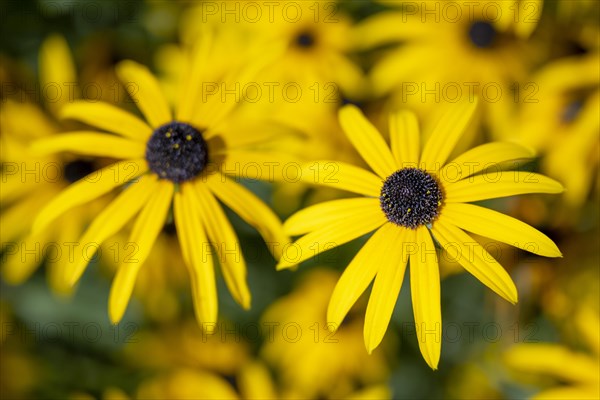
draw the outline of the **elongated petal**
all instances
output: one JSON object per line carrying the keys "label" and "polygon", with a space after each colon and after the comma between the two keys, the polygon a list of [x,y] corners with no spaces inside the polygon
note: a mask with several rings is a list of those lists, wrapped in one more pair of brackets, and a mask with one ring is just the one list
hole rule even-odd
{"label": "elongated petal", "polygon": [[97,102],[93,103],[82,101],[78,101],[65,105],[60,112],[61,118],[78,120],[92,126],[132,139],[144,142],[149,138],[152,133],[152,128],[145,122],[130,113],[110,104],[102,102]]}
{"label": "elongated petal", "polygon": [[346,199],[335,200],[318,204],[305,208],[297,212],[287,219],[284,224],[284,228],[287,233],[292,236],[304,234],[314,230],[323,228],[336,221],[350,218],[355,215],[359,215],[370,210],[380,208],[380,204],[379,199],[373,198],[352,198]]}
{"label": "elongated petal", "polygon": [[384,139],[378,131],[356,106],[352,105],[347,105],[339,110],[339,118],[341,126],[349,139],[362,157],[381,178],[385,179],[397,170],[398,166],[393,157]]}
{"label": "elongated petal", "polygon": [[41,210],[34,221],[32,229],[33,232],[38,232],[46,227],[62,214],[75,206],[83,204],[99,197],[109,192],[113,189],[141,175],[147,171],[147,164],[145,160],[129,160],[113,164],[103,169],[97,171],[72,184],[58,195]]}
{"label": "elongated petal", "polygon": [[513,347],[505,353],[505,360],[511,367],[525,372],[550,375],[551,376],[568,382],[589,383],[598,382],[598,363],[594,362],[593,358],[581,353],[576,353],[558,344],[542,343],[537,344],[520,344]]}
{"label": "elongated petal", "polygon": [[118,64],[116,68],[117,75],[127,91],[137,104],[138,108],[142,112],[152,128],[156,129],[160,126],[172,121],[172,116],[167,102],[154,75],[144,66],[132,61],[126,60]]}
{"label": "elongated petal", "polygon": [[75,87],[77,80],[76,70],[69,47],[64,37],[57,35],[53,35],[44,40],[40,48],[39,59],[39,74],[41,87],[44,88],[44,96],[54,100],[45,102],[52,110],[56,114],[61,108],[66,103],[79,95]]}
{"label": "elongated petal", "polygon": [[82,155],[105,157],[120,159],[128,159],[143,158],[145,153],[145,143],[123,138],[108,134],[104,134],[91,131],[76,131],[69,133],[51,136],[47,138],[38,140],[32,143],[31,150],[37,155],[46,155],[61,152],[69,152]]}
{"label": "elongated petal", "polygon": [[79,280],[85,269],[90,259],[104,241],[121,230],[127,223],[144,205],[148,199],[154,192],[157,186],[156,175],[147,175],[140,178],[138,182],[132,184],[127,188],[105,208],[96,216],[79,241],[73,260],[68,269],[68,273],[71,284],[75,284]]}
{"label": "elongated petal", "polygon": [[20,241],[6,243],[2,243],[3,247],[2,264],[1,266],[3,279],[10,284],[16,285],[21,284],[27,280],[33,273],[43,260],[42,249],[49,243],[51,243],[52,234],[49,230],[42,232],[28,235]]}
{"label": "elongated petal", "polygon": [[246,278],[247,273],[245,261],[241,251],[239,240],[233,228],[227,218],[221,207],[217,202],[213,195],[205,186],[205,182],[199,181],[194,186],[197,195],[196,198],[201,214],[201,220],[205,227],[212,246],[216,248],[226,284],[235,300],[246,309],[250,309],[250,293],[247,285]]}
{"label": "elongated petal", "polygon": [[364,169],[343,162],[322,160],[304,165],[302,169],[302,180],[307,183],[316,184],[333,187],[338,189],[373,197],[379,197],[383,182],[381,178],[374,174]]}
{"label": "elongated petal", "polygon": [[519,3],[519,17],[515,19],[515,24],[514,29],[517,36],[524,38],[528,38],[535,29],[541,17],[543,5],[543,0],[521,0]]}
{"label": "elongated petal", "polygon": [[256,229],[264,239],[277,261],[281,257],[283,246],[291,242],[290,238],[286,235],[280,220],[274,212],[260,199],[250,191],[239,184],[221,174],[214,174],[207,178],[206,183],[212,193],[236,213],[245,221]]}
{"label": "elongated petal", "polygon": [[444,206],[443,212],[445,220],[467,231],[496,240],[503,242],[516,247],[542,256],[553,257],[562,257],[561,252],[553,241],[541,232],[525,223],[504,214],[482,207],[474,205],[461,203],[449,203]]}
{"label": "elongated petal", "polygon": [[418,121],[416,115],[409,111],[405,110],[390,114],[390,131],[391,149],[399,168],[408,166],[406,164],[417,166],[419,161],[420,153],[420,142]]}
{"label": "elongated petal", "polygon": [[212,257],[207,250],[208,241],[205,233],[200,223],[200,213],[194,201],[194,196],[189,192],[194,189],[188,184],[181,185],[181,191],[175,194],[174,211],[175,223],[179,236],[179,240],[185,262],[189,270],[195,314],[198,322],[207,332],[212,332],[216,326],[218,311],[218,303],[216,283]]}
{"label": "elongated petal", "polygon": [[455,183],[445,185],[445,201],[449,203],[458,202],[469,202],[532,193],[561,193],[564,189],[562,185],[554,180],[536,173],[513,171],[502,171],[492,174],[483,174],[470,177]]}
{"label": "elongated petal", "polygon": [[180,81],[181,86],[179,91],[181,97],[176,110],[177,119],[181,121],[189,121],[193,118],[199,119],[201,116],[195,117],[194,114],[203,114],[197,110],[199,103],[197,102],[199,94],[204,89],[202,80],[206,70],[211,66],[207,62],[213,41],[213,35],[212,30],[206,26],[200,25],[202,33],[197,40],[190,56],[191,60],[187,64],[188,69]]}
{"label": "elongated petal", "polygon": [[513,304],[517,302],[517,290],[511,278],[501,265],[480,245],[473,239],[460,229],[441,218],[434,222],[432,232],[442,247],[452,259],[454,259],[479,280],[495,292]]}
{"label": "elongated petal", "polygon": [[410,254],[410,278],[412,302],[418,342],[421,353],[428,364],[432,369],[436,370],[438,365],[441,351],[441,333],[442,329],[439,266],[436,251],[428,229],[424,225],[416,229],[416,238],[417,252]]}
{"label": "elongated petal", "polygon": [[385,223],[387,220],[381,210],[376,209],[365,210],[362,214],[357,214],[350,218],[336,221],[321,229],[312,232],[300,238],[293,244],[287,248],[277,266],[277,270],[288,268],[298,264],[315,256],[324,251],[329,250],[366,234],[376,229]]}
{"label": "elongated petal", "polygon": [[446,162],[448,157],[462,136],[474,116],[478,101],[458,103],[449,107],[445,114],[441,117],[433,129],[433,131],[423,150],[421,162],[425,164],[427,169],[438,170]]}
{"label": "elongated petal", "polygon": [[134,225],[126,247],[134,249],[132,256],[124,258],[118,269],[110,290],[109,299],[109,315],[112,323],[119,323],[125,311],[133,290],[138,271],[150,254],[153,244],[163,228],[172,200],[174,187],[173,182],[161,180],[152,196],[140,213]]}
{"label": "elongated petal", "polygon": [[254,180],[260,180],[270,182],[295,182],[298,178],[301,166],[299,158],[291,155],[284,154],[278,151],[261,151],[234,149],[228,149],[224,155],[224,159],[219,169],[222,173],[236,177]]}
{"label": "elongated petal", "polygon": [[409,233],[406,229],[395,227],[397,229],[390,229],[386,236],[387,244],[387,249],[384,251],[385,257],[381,260],[367,307],[364,326],[364,338],[367,351],[370,353],[380,344],[387,330],[402,284],[408,259],[404,242]]}
{"label": "elongated petal", "polygon": [[[431,26],[422,22],[418,15],[393,11],[387,11],[378,13],[363,21],[354,29],[351,42],[360,48],[367,48],[388,43],[395,42],[417,38],[431,33]],[[417,3],[412,3],[415,8]],[[393,3],[400,4],[398,1]]]}
{"label": "elongated petal", "polygon": [[387,256],[386,251],[388,244],[390,233],[399,228],[391,224],[385,224],[372,235],[346,268],[336,284],[329,303],[327,313],[327,322],[337,329],[351,308],[365,290],[374,279],[380,265]]}
{"label": "elongated petal", "polygon": [[440,172],[440,176],[445,180],[456,181],[471,176],[500,163],[531,158],[535,155],[532,150],[514,143],[502,142],[494,142],[481,145],[466,151],[443,167]]}

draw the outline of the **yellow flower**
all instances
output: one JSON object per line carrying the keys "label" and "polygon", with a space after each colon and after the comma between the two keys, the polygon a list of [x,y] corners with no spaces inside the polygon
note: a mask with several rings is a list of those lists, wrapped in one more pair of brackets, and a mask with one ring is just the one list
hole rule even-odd
{"label": "yellow flower", "polygon": [[[33,224],[33,232],[38,232],[53,223],[61,214],[78,205],[84,204],[119,187],[123,188],[118,197],[98,214],[81,238],[67,279],[75,284],[84,272],[89,256],[105,240],[121,230],[137,214],[127,243],[123,244],[125,250],[130,250],[132,256],[122,260],[111,288],[109,299],[109,317],[115,324],[122,318],[133,290],[138,272],[147,258],[170,213],[171,206],[185,265],[188,266],[197,321],[210,330],[217,319],[218,308],[212,249],[218,256],[226,284],[235,300],[245,308],[250,307],[250,295],[246,281],[246,268],[237,237],[217,198],[261,232],[276,258],[287,238],[276,215],[253,194],[225,174],[240,175],[230,168],[222,170],[223,164],[236,154],[236,144],[250,141],[246,131],[232,131],[225,128],[239,101],[222,102],[220,95],[204,99],[201,90],[210,41],[208,37],[199,44],[188,71],[192,71],[178,100],[174,116],[159,87],[159,83],[146,67],[131,61],[124,61],[117,66],[117,74],[145,118],[147,122],[117,107],[104,103],[75,102],[64,107],[61,116],[78,120],[110,133],[90,131],[74,131],[36,142],[32,148],[39,153],[66,151],[96,157],[108,157],[121,160],[71,185],[42,209]],[[239,72],[238,82],[247,82],[259,66],[252,65]],[[244,155],[251,158],[252,152],[245,151]]]}
{"label": "yellow flower", "polygon": [[[93,162],[83,157],[32,154],[28,146],[32,140],[55,136],[63,126],[55,120],[58,109],[77,96],[77,78],[69,48],[64,38],[53,34],[43,42],[39,50],[40,92],[46,99],[44,105],[50,113],[33,103],[23,101],[25,93],[18,93],[16,99],[7,99],[2,106],[0,124],[1,135],[2,187],[0,202],[2,213],[1,231],[3,255],[2,272],[4,280],[11,284],[20,284],[30,277],[37,267],[45,262],[47,267],[49,284],[55,293],[62,295],[71,295],[72,289],[63,279],[68,260],[69,244],[75,241],[102,204],[101,200],[94,202],[87,207],[76,207],[59,219],[56,224],[33,234],[28,234],[35,213],[68,185],[102,166],[102,161]],[[11,82],[7,80],[8,88]]]}
{"label": "yellow flower", "polygon": [[[474,2],[437,0],[433,1],[408,3],[402,10],[385,11],[368,18],[357,27],[353,38],[359,47],[370,48],[402,42],[402,44],[385,51],[383,56],[372,68],[369,76],[376,96],[391,94],[392,105],[407,104],[423,116],[429,112],[432,104],[442,102],[453,103],[478,96],[485,105],[484,118],[492,130],[497,122],[505,118],[506,108],[513,101],[515,85],[521,85],[529,66],[529,61],[535,54],[524,39],[535,25],[541,11],[541,1],[500,1],[486,0]],[[524,12],[517,11],[521,6],[526,7]],[[527,90],[530,95],[534,89],[522,88]],[[516,26],[512,21],[523,22]]]}
{"label": "yellow flower", "polygon": [[349,40],[353,29],[350,17],[340,10],[338,1],[294,1],[286,0],[277,2],[244,0],[234,3],[201,2],[199,6],[189,9],[182,19],[182,38],[185,43],[193,43],[202,33],[206,24],[231,32],[230,36],[237,32],[237,37],[226,50],[244,52],[245,47],[263,47],[266,52],[276,46],[283,46],[284,50],[257,78],[271,83],[280,82],[284,85],[288,83],[298,84],[305,92],[310,90],[309,85],[335,82],[345,94],[355,97],[359,96],[365,91],[365,80],[361,70],[350,57],[350,53],[353,49],[353,41]]}
{"label": "yellow flower", "polygon": [[[285,399],[294,399],[298,397],[287,397],[280,393],[267,368],[259,361],[250,362],[235,376],[237,389],[225,378],[211,372],[197,369],[179,368],[146,380],[138,388],[136,392],[136,398],[145,399],[220,399],[235,400],[239,399],[250,400]],[[344,398],[351,399],[384,399],[390,397],[389,389],[382,385],[373,385],[352,393]]]}
{"label": "yellow flower", "polygon": [[522,373],[526,373],[553,377],[557,381],[565,384],[544,389],[532,397],[532,399],[600,399],[600,322],[596,311],[586,306],[579,308],[579,311],[573,314],[570,323],[576,326],[580,332],[580,336],[589,347],[590,352],[586,353],[572,350],[563,344],[541,343],[530,344],[526,343],[519,344],[509,349],[505,354],[505,360],[508,366]]}
{"label": "yellow flower", "polygon": [[328,330],[326,320],[327,304],[339,275],[327,269],[315,269],[303,276],[301,282],[293,292],[275,302],[266,310],[261,319],[264,326],[273,326],[273,332],[263,346],[260,355],[280,372],[283,397],[298,398],[343,398],[362,385],[383,384],[389,373],[385,359],[386,351],[379,351],[371,356],[365,351],[362,339],[362,327],[364,319],[358,315],[347,322],[334,333]]}
{"label": "yellow flower", "polygon": [[600,121],[598,110],[600,106],[600,74],[597,69],[600,62],[600,53],[596,52],[585,56],[565,58],[549,64],[531,78],[539,88],[538,101],[526,103],[519,109],[515,118],[505,125],[503,137],[518,141],[534,148],[546,156],[541,161],[542,169],[550,176],[560,179],[565,185],[565,201],[572,206],[580,206],[586,199],[593,184],[599,161],[598,157]]}
{"label": "yellow flower", "polygon": [[543,256],[558,257],[562,254],[548,237],[525,223],[487,208],[467,203],[527,193],[559,193],[564,190],[560,184],[539,174],[520,171],[499,171],[498,164],[532,157],[532,151],[512,143],[489,143],[473,148],[447,164],[448,158],[474,114],[477,102],[458,104],[450,108],[437,122],[430,137],[421,150],[418,123],[414,114],[403,110],[390,116],[391,150],[376,129],[362,114],[358,108],[349,105],[340,109],[339,118],[345,132],[357,150],[375,173],[344,163],[323,161],[307,166],[305,170],[319,184],[327,185],[359,194],[366,197],[331,201],[307,208],[290,217],[283,226],[290,235],[305,235],[290,246],[278,264],[278,269],[287,268],[326,250],[375,231],[341,276],[331,297],[326,319],[335,327],[339,325],[351,307],[375,278],[367,309],[364,330],[365,344],[369,353],[377,347],[385,334],[403,279],[407,263],[410,259],[411,295],[420,349],[427,363],[435,370],[439,360],[441,344],[441,323],[438,261],[433,240],[444,250],[443,255],[451,257],[483,283],[511,303],[517,303],[517,290],[509,275],[495,259],[464,231],[494,239]]}

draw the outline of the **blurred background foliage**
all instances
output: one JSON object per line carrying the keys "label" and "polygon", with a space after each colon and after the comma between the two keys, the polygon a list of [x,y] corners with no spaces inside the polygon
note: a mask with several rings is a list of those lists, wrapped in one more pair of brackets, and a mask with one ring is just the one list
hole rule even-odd
{"label": "blurred background foliage", "polygon": [[[141,275],[124,320],[117,326],[110,325],[106,310],[113,266],[94,259],[72,297],[56,295],[49,289],[44,268],[39,268],[30,279],[17,287],[1,282],[0,390],[3,398],[171,398],[195,395],[216,396],[314,398],[455,398],[524,398],[570,381],[566,378],[531,367],[514,353],[506,363],[507,351],[522,344],[554,343],[573,351],[589,354],[598,374],[598,347],[591,348],[598,333],[599,291],[598,125],[594,125],[592,143],[569,158],[556,157],[548,170],[579,174],[573,163],[579,161],[590,176],[583,194],[573,201],[534,195],[491,201],[485,204],[539,227],[555,241],[565,256],[561,259],[542,259],[505,246],[499,257],[519,287],[520,303],[514,307],[504,302],[450,262],[442,264],[443,349],[439,371],[431,371],[421,357],[415,337],[409,287],[406,279],[383,345],[368,357],[362,343],[362,321],[365,304],[360,305],[329,344],[323,315],[333,282],[364,242],[364,238],[342,246],[304,264],[296,271],[275,272],[275,262],[257,233],[233,213],[227,213],[240,238],[248,264],[248,280],[253,299],[251,310],[242,311],[219,280],[220,325],[216,333],[208,337],[195,325],[188,285],[178,262],[178,246],[167,229],[147,275]],[[111,70],[120,60],[133,59],[159,71],[157,56],[165,45],[182,44],[180,24],[196,1],[165,1],[3,0],[0,6],[0,53],[3,107],[15,95],[14,84],[30,94],[16,101],[31,101],[47,108],[36,94],[39,47],[52,34],[62,34],[72,51],[81,87],[90,82],[115,83]],[[545,1],[539,26],[527,41],[532,48],[530,77],[565,58],[590,56],[598,69],[598,1]],[[294,194],[264,182],[245,183],[284,217],[306,204],[336,195],[317,188]],[[542,134],[539,159],[523,168],[542,171],[553,151],[564,154],[581,130],[566,130],[564,142],[556,136],[558,128],[550,124]],[[388,1],[340,1],[339,8],[357,23],[394,8]],[[323,112],[334,121],[336,106],[349,99],[360,104],[375,122],[385,117],[387,96],[367,96],[341,99]],[[354,51],[352,57],[368,72],[386,50],[386,46]],[[519,104],[507,126],[517,132],[531,114]],[[484,141],[497,135],[484,125],[481,136],[472,141]],[[564,107],[536,116],[539,120],[559,117],[546,113],[564,111]],[[598,91],[598,81],[585,90]],[[542,102],[554,94],[540,93]],[[338,157],[354,158],[349,152]],[[551,148],[555,140],[561,148]],[[597,318],[579,313],[584,310]]]}

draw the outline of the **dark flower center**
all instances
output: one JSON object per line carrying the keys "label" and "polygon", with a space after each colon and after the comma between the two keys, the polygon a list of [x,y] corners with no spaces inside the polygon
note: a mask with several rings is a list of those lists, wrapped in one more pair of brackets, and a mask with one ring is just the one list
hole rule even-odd
{"label": "dark flower center", "polygon": [[67,163],[64,167],[64,179],[70,183],[76,182],[97,170],[94,163],[90,161],[78,159]]}
{"label": "dark flower center", "polygon": [[493,25],[489,22],[483,21],[475,21],[470,26],[468,34],[472,44],[479,48],[488,48],[493,45],[497,35],[497,32]]}
{"label": "dark flower center", "polygon": [[156,129],[153,133],[147,144],[146,151],[146,156],[150,169],[161,177],[168,179],[176,183],[180,183],[192,179],[202,172],[206,166],[208,161],[208,146],[200,131],[188,124],[179,122],[171,122]]}
{"label": "dark flower center", "polygon": [[385,181],[381,190],[380,203],[382,209],[389,221],[397,225],[409,228],[414,229],[421,225],[426,225],[431,223],[438,215],[439,208],[443,199],[442,192],[436,179],[431,175],[423,170],[416,168],[406,168],[397,171],[388,177]]}
{"label": "dark flower center", "polygon": [[584,105],[584,101],[581,99],[577,99],[567,104],[562,113],[561,118],[562,123],[572,123],[579,115]]}
{"label": "dark flower center", "polygon": [[295,40],[298,47],[305,48],[309,48],[315,45],[315,37],[313,33],[308,31],[303,31],[297,35]]}

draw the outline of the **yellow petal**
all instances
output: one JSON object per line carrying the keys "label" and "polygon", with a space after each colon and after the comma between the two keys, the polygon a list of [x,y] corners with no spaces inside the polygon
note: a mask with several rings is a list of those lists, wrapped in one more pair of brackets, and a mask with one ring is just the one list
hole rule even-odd
{"label": "yellow petal", "polygon": [[378,131],[366,118],[362,113],[359,108],[353,105],[347,105],[339,110],[339,117],[340,123],[346,135],[352,143],[354,147],[362,157],[381,178],[385,179],[397,170],[398,166],[391,153],[384,139]]}
{"label": "yellow petal", "polygon": [[120,80],[143,114],[151,127],[155,129],[167,123],[172,121],[171,113],[167,102],[154,75],[144,66],[132,61],[126,60],[118,64],[116,68],[116,72]]}
{"label": "yellow petal", "polygon": [[528,38],[535,29],[541,17],[543,5],[543,0],[521,0],[518,5],[519,9],[518,17],[515,20],[515,24],[514,28],[516,35],[522,38]]}
{"label": "yellow petal", "polygon": [[531,397],[531,400],[571,400],[575,399],[580,400],[596,400],[600,398],[600,386],[596,384],[587,385],[567,386],[562,386],[546,389],[541,392],[537,393]]}
{"label": "yellow petal", "polygon": [[381,189],[384,181],[376,175],[364,169],[342,162],[321,160],[309,164],[305,164],[302,169],[302,180],[307,183],[329,186],[342,190],[374,197],[379,197]]}
{"label": "yellow petal", "polygon": [[224,155],[224,159],[220,167],[220,171],[225,174],[236,177],[243,178],[255,181],[259,180],[271,182],[294,182],[299,179],[298,175],[301,171],[300,158],[277,151],[265,151],[232,149],[228,149]]}
{"label": "yellow petal", "polygon": [[124,257],[120,264],[112,284],[109,296],[109,315],[112,323],[119,323],[125,311],[133,290],[138,271],[149,255],[155,241],[163,227],[172,201],[174,186],[171,181],[160,180],[153,194],[140,213],[132,229],[128,242],[124,244],[125,249],[130,248],[134,250],[130,257]]}
{"label": "yellow petal", "polygon": [[423,150],[421,161],[425,165],[427,170],[439,170],[447,160],[448,157],[462,136],[474,116],[478,101],[464,102],[451,105],[441,117],[434,127],[430,137]]}
{"label": "yellow petal", "polygon": [[19,285],[26,281],[43,261],[43,249],[47,244],[52,243],[51,238],[51,232],[45,231],[39,233],[31,234],[19,241],[8,243],[2,243],[3,247],[2,262],[2,275],[4,280],[10,284],[15,285]]}
{"label": "yellow petal", "polygon": [[277,266],[278,270],[291,267],[311,258],[324,251],[334,248],[366,234],[376,229],[388,221],[380,208],[374,208],[372,209],[365,209],[361,214],[357,214],[344,220],[338,220],[321,229],[312,232],[300,238],[292,244],[287,246]]}
{"label": "yellow petal", "polygon": [[213,174],[207,178],[206,183],[212,193],[230,208],[244,220],[258,231],[277,260],[281,257],[283,246],[291,242],[290,238],[286,235],[280,220],[274,212],[254,194],[246,188],[221,174]]}
{"label": "yellow petal", "polygon": [[581,353],[576,353],[558,344],[542,343],[538,344],[520,344],[513,347],[506,352],[504,356],[507,364],[513,368],[526,372],[540,374],[545,374],[569,382],[588,383],[598,382],[598,365],[593,358]]}
{"label": "yellow petal", "polygon": [[206,69],[210,67],[209,56],[213,41],[213,30],[202,24],[199,25],[202,30],[202,34],[197,39],[192,52],[190,61],[186,63],[187,70],[180,81],[181,88],[179,92],[181,96],[179,100],[176,112],[177,120],[184,121],[190,121],[195,118],[194,114],[203,114],[197,110],[198,106],[198,97],[204,85],[203,79]]}
{"label": "yellow petal", "polygon": [[96,216],[79,241],[75,252],[75,256],[70,264],[68,273],[71,284],[75,284],[79,280],[92,256],[104,241],[121,230],[130,219],[139,211],[156,189],[157,185],[156,175],[152,174],[141,177],[138,182],[133,183],[109,204]]}
{"label": "yellow petal", "polygon": [[226,283],[234,299],[246,309],[250,308],[251,296],[247,285],[246,278],[247,273],[245,261],[241,251],[240,243],[234,230],[222,209],[212,194],[205,186],[205,182],[199,181],[194,185],[196,192],[191,192],[198,204],[202,221],[212,245],[217,251],[223,274]]}
{"label": "yellow petal", "polygon": [[140,142],[134,141],[108,134],[99,133],[92,131],[76,131],[53,136],[35,141],[31,144],[31,149],[34,154],[42,156],[60,152],[69,152],[82,155],[114,158],[121,159],[143,158],[145,154],[145,144]]}
{"label": "yellow petal", "polygon": [[46,104],[53,112],[55,116],[62,106],[80,96],[76,88],[77,82],[77,78],[75,66],[73,62],[70,49],[64,37],[57,35],[53,35],[44,40],[40,48],[39,59],[39,69],[40,83],[46,98]]}
{"label": "yellow petal", "polygon": [[366,312],[364,327],[364,337],[366,349],[370,353],[380,344],[387,330],[402,284],[408,259],[408,256],[404,242],[409,233],[406,229],[395,226],[395,229],[390,229],[386,236],[387,244],[387,248],[383,253],[386,255],[381,260],[378,266],[378,270],[368,304]]}
{"label": "yellow petal", "polygon": [[103,169],[97,171],[89,175],[74,183],[60,193],[39,212],[33,224],[32,231],[39,232],[46,227],[62,214],[75,206],[83,204],[99,197],[109,192],[113,189],[141,175],[147,171],[147,165],[145,160],[129,160],[113,164]]}
{"label": "yellow petal", "polygon": [[66,105],[62,108],[60,114],[61,118],[77,120],[106,131],[118,134],[125,137],[143,142],[147,141],[153,131],[148,124],[130,113],[110,104],[102,102],[93,102],[78,101]]}
{"label": "yellow petal", "polygon": [[285,221],[284,226],[285,232],[292,236],[304,234],[311,231],[322,228],[338,220],[345,219],[369,210],[380,208],[380,204],[379,199],[373,198],[350,198],[330,201],[318,204],[302,209],[291,216]]}
{"label": "yellow petal", "polygon": [[383,259],[387,257],[385,250],[387,246],[390,235],[399,228],[392,224],[385,224],[372,235],[346,268],[336,284],[330,299],[327,312],[327,322],[337,329],[351,308],[373,280]]}
{"label": "yellow petal", "polygon": [[442,329],[439,266],[436,251],[428,229],[424,225],[416,229],[416,239],[417,251],[410,254],[410,278],[412,302],[418,342],[421,353],[428,364],[433,370],[437,370],[441,349],[441,333]]}
{"label": "yellow petal", "polygon": [[175,193],[174,212],[175,222],[184,259],[189,271],[195,313],[197,321],[204,330],[211,332],[215,330],[218,314],[218,298],[212,256],[207,252],[208,241],[205,233],[200,223],[200,213],[191,192],[193,188],[188,184],[182,184],[179,192]]}
{"label": "yellow petal", "polygon": [[418,166],[420,151],[420,142],[418,121],[416,115],[412,112],[403,110],[390,115],[390,128],[391,150],[400,169],[408,166],[407,164]]}
{"label": "yellow petal", "polygon": [[[409,15],[411,14],[394,11],[378,13],[360,23],[354,30],[352,36],[352,43],[361,48],[368,48],[388,43],[403,41],[417,38],[431,32],[431,26],[422,22],[420,18]],[[416,7],[418,3],[412,3]]]}
{"label": "yellow petal", "polygon": [[458,182],[445,185],[445,201],[449,203],[454,202],[469,202],[532,193],[560,193],[564,190],[562,185],[556,181],[536,173],[513,171],[501,171],[492,173],[485,173],[467,178]]}
{"label": "yellow petal", "polygon": [[453,182],[471,176],[500,163],[510,161],[526,159],[534,157],[534,152],[530,149],[514,143],[502,142],[494,142],[481,145],[471,149],[465,152],[444,166],[440,171],[439,175],[441,180]]}
{"label": "yellow petal", "polygon": [[449,222],[467,231],[486,237],[509,244],[516,247],[542,256],[553,257],[562,257],[561,252],[553,241],[541,232],[523,222],[511,217],[489,209],[475,205],[460,203],[447,203],[442,210],[445,219]]}
{"label": "yellow petal", "polygon": [[511,278],[501,265],[480,245],[467,234],[460,229],[440,218],[433,225],[432,232],[444,251],[446,251],[449,257],[459,263],[469,272],[485,285],[504,298],[513,304],[517,302],[517,290]]}
{"label": "yellow petal", "polygon": [[269,373],[269,371],[261,362],[252,362],[245,365],[241,370],[238,377],[238,385],[243,399],[261,399],[265,400],[270,399],[276,399],[279,397],[276,392],[273,381]]}

